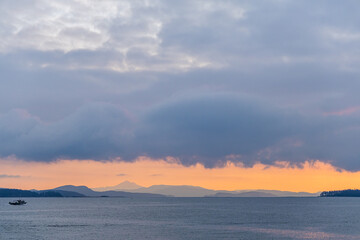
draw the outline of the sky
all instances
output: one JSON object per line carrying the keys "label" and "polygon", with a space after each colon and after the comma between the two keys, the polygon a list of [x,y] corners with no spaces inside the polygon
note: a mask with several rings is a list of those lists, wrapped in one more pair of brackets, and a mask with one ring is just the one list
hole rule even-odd
{"label": "sky", "polygon": [[50,188],[65,184],[79,184],[98,187],[115,185],[124,180],[131,180],[146,186],[153,184],[196,185],[216,189],[266,189],[316,191],[355,187],[360,180],[360,94],[359,48],[360,44],[359,5],[357,1],[311,0],[227,1],[192,1],[131,0],[111,1],[66,0],[60,1],[30,0],[2,0],[0,7],[0,187],[37,188]]}

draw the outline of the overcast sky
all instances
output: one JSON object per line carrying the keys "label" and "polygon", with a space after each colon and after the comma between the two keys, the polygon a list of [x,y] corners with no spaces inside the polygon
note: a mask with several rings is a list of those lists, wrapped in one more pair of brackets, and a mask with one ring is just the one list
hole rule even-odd
{"label": "overcast sky", "polygon": [[272,164],[276,161],[299,163],[309,160],[320,160],[348,170],[360,170],[360,14],[359,1],[321,1],[276,0],[262,1],[146,1],[89,1],[1,0],[0,8],[0,157],[12,156],[29,161],[53,161],[57,159],[133,160],[142,155],[158,159],[170,156],[179,159],[185,166],[199,162],[208,167],[218,166],[229,160],[251,165],[257,162]]}

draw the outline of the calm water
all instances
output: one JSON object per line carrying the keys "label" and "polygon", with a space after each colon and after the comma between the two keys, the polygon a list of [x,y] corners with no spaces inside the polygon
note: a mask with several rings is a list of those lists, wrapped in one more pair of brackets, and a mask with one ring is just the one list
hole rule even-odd
{"label": "calm water", "polygon": [[100,198],[27,198],[28,204],[24,206],[8,206],[8,201],[14,199],[0,198],[0,239],[132,239],[360,239],[360,198],[176,198],[154,199]]}

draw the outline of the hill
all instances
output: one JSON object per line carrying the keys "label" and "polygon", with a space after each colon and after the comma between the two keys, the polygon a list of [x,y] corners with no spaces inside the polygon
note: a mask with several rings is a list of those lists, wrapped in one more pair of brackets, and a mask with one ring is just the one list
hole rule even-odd
{"label": "hill", "polygon": [[319,193],[296,192],[273,190],[237,190],[233,191],[217,190],[208,189],[201,187],[197,186],[183,185],[153,185],[149,187],[144,187],[132,190],[126,190],[130,192],[145,193],[161,194],[169,196],[180,197],[312,197],[319,196]]}
{"label": "hill", "polygon": [[236,193],[224,192],[219,192],[213,195],[206,196],[209,197],[278,197],[278,196],[274,194],[257,191],[251,191],[247,192]]}
{"label": "hill", "polygon": [[67,191],[76,192],[84,195],[90,197],[99,197],[103,196],[114,197],[127,197],[136,198],[157,197],[166,197],[165,195],[148,193],[136,193],[132,192],[116,191],[108,191],[98,192],[91,189],[85,186],[80,186],[67,185],[59,187],[58,187],[51,190],[57,191],[61,190],[62,191]]}
{"label": "hill", "polygon": [[360,190],[354,189],[345,189],[347,190],[330,191],[325,191],[320,194],[320,197],[360,197]]}
{"label": "hill", "polygon": [[28,190],[12,189],[7,189],[3,188],[1,189],[0,190],[0,197],[20,197],[18,198],[25,197],[84,197],[84,195],[75,192],[67,191],[46,190],[39,191],[33,190],[32,191]]}
{"label": "hill", "polygon": [[132,191],[132,192],[145,193],[153,193],[160,194],[177,197],[203,197],[207,195],[214,194],[217,192],[217,191],[204,188],[196,186],[182,185],[177,186],[169,185],[155,185],[145,188],[140,188]]}

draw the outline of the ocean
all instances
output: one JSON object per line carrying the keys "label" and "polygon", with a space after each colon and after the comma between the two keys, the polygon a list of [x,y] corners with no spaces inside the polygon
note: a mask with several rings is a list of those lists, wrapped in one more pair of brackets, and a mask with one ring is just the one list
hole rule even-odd
{"label": "ocean", "polygon": [[0,240],[15,239],[37,240],[46,239],[99,239],[104,240],[123,239],[262,239],[360,239],[360,198],[315,198],[149,198],[140,199],[122,198],[25,198],[27,205],[21,206],[12,206],[7,203],[15,199],[5,198],[0,198]]}

